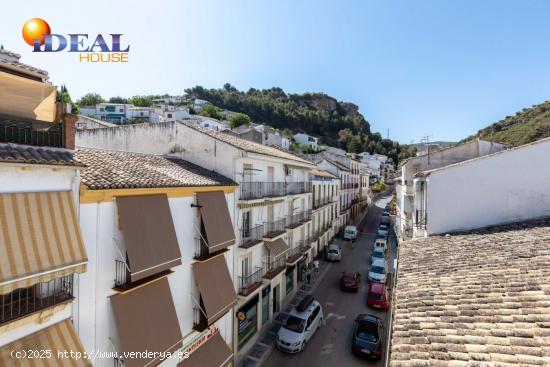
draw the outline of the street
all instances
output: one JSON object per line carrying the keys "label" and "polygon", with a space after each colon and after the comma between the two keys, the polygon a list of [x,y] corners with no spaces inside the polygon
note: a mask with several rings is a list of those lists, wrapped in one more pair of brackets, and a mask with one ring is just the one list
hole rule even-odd
{"label": "street", "polygon": [[[332,366],[362,366],[367,363],[377,366],[384,366],[384,360],[369,362],[354,355],[351,351],[351,339],[355,317],[362,312],[376,315],[384,320],[384,331],[387,335],[388,327],[389,311],[380,311],[366,306],[367,286],[367,276],[370,265],[370,255],[383,209],[392,197],[389,193],[381,197],[369,208],[368,213],[358,227],[361,233],[354,247],[348,242],[339,239],[334,240],[343,247],[343,257],[341,262],[334,264],[312,295],[322,304],[325,321],[325,325],[316,332],[304,351],[293,355],[287,354],[275,349],[264,365],[268,367],[289,366],[295,367]],[[340,275],[344,270],[361,272],[362,281],[359,292],[355,293],[342,292],[339,287]],[[396,253],[394,236],[390,236],[388,242],[388,261],[389,271],[393,273],[393,264]],[[385,335],[383,357],[385,358],[386,346],[386,337]],[[388,284],[391,284],[392,278],[388,276]]]}

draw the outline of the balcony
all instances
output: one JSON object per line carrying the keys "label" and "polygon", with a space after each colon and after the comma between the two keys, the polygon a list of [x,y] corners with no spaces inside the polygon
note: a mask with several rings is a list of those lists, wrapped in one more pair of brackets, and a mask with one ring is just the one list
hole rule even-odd
{"label": "balcony", "polygon": [[286,226],[290,229],[296,228],[308,221],[310,220],[311,216],[311,212],[310,210],[306,210],[299,213],[287,217]]}
{"label": "balcony", "polygon": [[67,276],[51,280],[52,281],[37,284],[28,288],[20,288],[15,290],[10,293],[0,296],[0,325],[7,323],[44,309],[69,301],[73,300],[73,274]]}
{"label": "balcony", "polygon": [[298,242],[295,247],[289,250],[287,260],[286,258],[286,263],[291,265],[293,264],[300,259],[303,255],[302,249],[299,246],[299,242]]}
{"label": "balcony", "polygon": [[334,201],[328,198],[324,198],[320,200],[316,200],[313,204],[313,209],[318,209],[327,205],[333,202]]}
{"label": "balcony", "polygon": [[286,255],[282,255],[275,259],[267,258],[264,262],[264,273],[263,277],[266,279],[272,279],[283,271],[286,267]]}
{"label": "balcony", "polygon": [[266,232],[264,236],[266,238],[272,239],[284,233],[285,232],[286,222],[286,218],[282,218],[275,221],[265,222],[264,224]]}
{"label": "balcony", "polygon": [[[207,329],[208,327],[208,320],[201,309],[205,309],[204,308],[201,304],[201,308],[197,307],[198,306],[193,307],[193,329],[196,331],[201,332]],[[201,303],[202,305],[202,300]]]}
{"label": "balcony", "polygon": [[247,249],[263,241],[264,234],[265,232],[265,228],[263,224],[250,228],[245,228],[241,229],[241,243],[239,247]]}
{"label": "balcony", "polygon": [[305,239],[298,242],[299,248],[301,249],[302,253],[306,253],[311,247],[311,239],[308,237],[305,238]]}
{"label": "balcony", "polygon": [[239,276],[239,295],[243,296],[247,296],[253,292],[257,289],[262,285],[263,267],[256,267],[256,271],[251,274],[243,276]]}
{"label": "balcony", "polygon": [[288,182],[290,183],[282,182],[241,182],[239,185],[240,200],[252,200],[265,198],[276,197],[306,193],[312,192],[312,184],[308,181],[304,182]]}
{"label": "balcony", "polygon": [[319,229],[317,230],[312,232],[310,239],[311,242],[314,242],[318,240],[322,233]]}
{"label": "balcony", "polygon": [[297,194],[308,193],[312,191],[312,186],[311,182],[307,181],[308,182],[293,182],[287,183],[287,185],[286,189],[287,195],[292,195]]}

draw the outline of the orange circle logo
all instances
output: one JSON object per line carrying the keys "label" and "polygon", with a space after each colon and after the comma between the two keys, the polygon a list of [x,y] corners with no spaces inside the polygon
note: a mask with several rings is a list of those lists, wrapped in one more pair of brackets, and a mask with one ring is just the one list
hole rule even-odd
{"label": "orange circle logo", "polygon": [[41,45],[43,45],[45,41],[44,35],[51,34],[51,30],[49,24],[44,20],[40,18],[32,18],[25,23],[22,29],[22,34],[25,42],[31,46],[34,46],[34,40],[39,40]]}

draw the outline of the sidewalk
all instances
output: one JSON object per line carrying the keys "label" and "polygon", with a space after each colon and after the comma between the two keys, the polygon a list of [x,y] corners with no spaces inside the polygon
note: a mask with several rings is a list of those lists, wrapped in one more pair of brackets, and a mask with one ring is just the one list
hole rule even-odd
{"label": "sidewalk", "polygon": [[328,272],[332,264],[323,260],[319,260],[319,273],[312,272],[311,277],[311,283],[304,282],[300,284],[297,293],[287,306],[285,310],[277,315],[263,334],[259,337],[257,342],[239,364],[238,367],[250,367],[261,366],[274,350],[276,341],[276,336],[278,331],[286,321],[288,317],[288,313],[292,307],[296,306],[304,297],[314,291]]}

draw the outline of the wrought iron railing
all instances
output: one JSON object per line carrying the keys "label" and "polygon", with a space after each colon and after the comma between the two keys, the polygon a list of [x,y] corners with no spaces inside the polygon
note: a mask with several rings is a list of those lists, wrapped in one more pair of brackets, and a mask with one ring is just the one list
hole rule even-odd
{"label": "wrought iron railing", "polygon": [[256,269],[253,273],[242,276],[239,276],[239,289],[241,294],[249,294],[253,290],[258,288],[258,284],[262,282],[263,272],[263,267],[256,267]]}
{"label": "wrought iron railing", "polygon": [[32,313],[61,303],[73,299],[73,274],[54,279],[50,281],[37,284],[27,288],[19,288],[7,294],[0,296],[0,325],[15,320]]}
{"label": "wrought iron railing", "polygon": [[241,229],[241,243],[240,247],[244,248],[248,248],[262,241],[265,233],[265,226],[263,224],[250,228],[245,228]]}
{"label": "wrought iron railing", "polygon": [[130,272],[129,268],[126,262],[125,261],[117,260],[115,258],[115,287],[124,287],[131,283]]}
{"label": "wrought iron railing", "polygon": [[264,265],[263,269],[264,273],[264,277],[265,277],[269,278],[277,274],[280,270],[285,268],[286,266],[286,253],[282,254],[275,258],[268,257],[264,259]]}
{"label": "wrought iron railing", "polygon": [[290,195],[294,194],[298,194],[310,192],[312,191],[312,185],[310,181],[306,181],[302,182],[291,182],[287,183],[286,188],[286,193]]}
{"label": "wrought iron railing", "polygon": [[264,224],[266,228],[266,232],[265,236],[268,237],[272,237],[277,235],[285,231],[286,223],[286,218],[282,218],[274,221],[266,222]]}
{"label": "wrought iron railing", "polygon": [[268,197],[286,196],[285,182],[265,182],[265,196]]}
{"label": "wrought iron railing", "polygon": [[265,182],[240,182],[240,199],[256,199],[261,198],[265,196]]}

